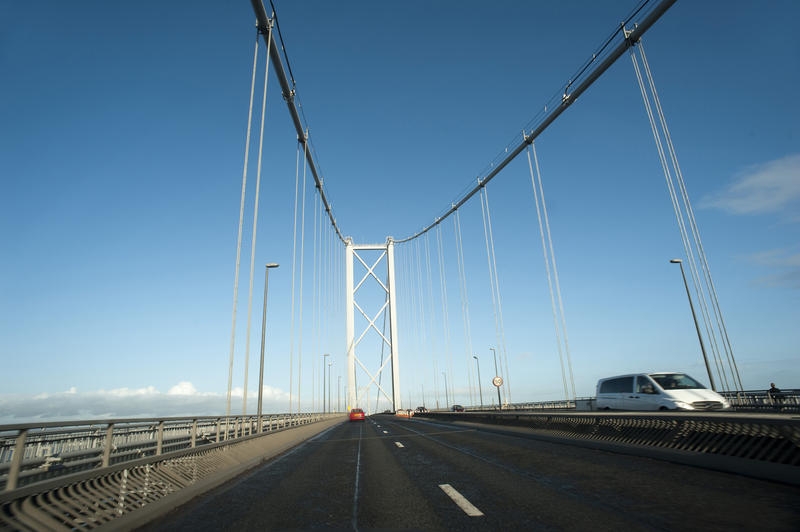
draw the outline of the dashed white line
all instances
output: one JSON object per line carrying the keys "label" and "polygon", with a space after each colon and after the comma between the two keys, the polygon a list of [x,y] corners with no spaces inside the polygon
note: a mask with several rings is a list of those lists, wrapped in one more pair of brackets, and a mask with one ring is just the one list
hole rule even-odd
{"label": "dashed white line", "polygon": [[478,508],[473,505],[462,495],[449,484],[438,485],[468,516],[475,517],[484,515]]}
{"label": "dashed white line", "polygon": [[400,442],[394,442],[397,447],[400,448],[404,448],[404,445]]}
{"label": "dashed white line", "polygon": [[383,431],[384,434],[388,434],[388,431],[384,430]]}

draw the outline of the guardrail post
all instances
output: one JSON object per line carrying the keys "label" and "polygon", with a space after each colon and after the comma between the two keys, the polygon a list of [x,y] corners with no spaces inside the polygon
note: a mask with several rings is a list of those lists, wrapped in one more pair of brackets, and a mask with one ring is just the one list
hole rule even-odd
{"label": "guardrail post", "polygon": [[191,448],[195,448],[196,446],[197,423],[197,419],[194,419],[192,424],[191,443]]}
{"label": "guardrail post", "polygon": [[18,434],[5,487],[5,491],[9,491],[15,489],[18,481],[22,463],[24,456],[24,450],[28,432],[28,429],[21,429]]}
{"label": "guardrail post", "polygon": [[113,423],[109,423],[106,430],[104,449],[102,460],[102,467],[107,467],[110,463],[110,455],[112,450],[113,444],[113,429],[114,425]]}
{"label": "guardrail post", "polygon": [[220,438],[221,420],[219,419],[217,419],[216,428],[216,443],[218,443],[220,442]]}
{"label": "guardrail post", "polygon": [[157,444],[156,455],[161,455],[163,447],[163,437],[164,421],[160,421],[158,425],[157,440]]}

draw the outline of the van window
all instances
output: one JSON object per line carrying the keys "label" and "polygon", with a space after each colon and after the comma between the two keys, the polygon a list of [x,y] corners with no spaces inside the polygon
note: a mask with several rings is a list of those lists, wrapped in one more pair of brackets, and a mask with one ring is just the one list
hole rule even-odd
{"label": "van window", "polygon": [[600,393],[631,393],[633,390],[633,377],[621,377],[623,378],[610,379],[603,382],[600,388]]}
{"label": "van window", "polygon": [[655,394],[659,393],[655,388],[652,382],[648,378],[643,376],[637,377],[636,390],[637,393],[648,394]]}
{"label": "van window", "polygon": [[666,390],[673,389],[705,389],[705,387],[691,377],[685,374],[676,373],[674,374],[650,374],[649,376],[657,382],[660,387]]}

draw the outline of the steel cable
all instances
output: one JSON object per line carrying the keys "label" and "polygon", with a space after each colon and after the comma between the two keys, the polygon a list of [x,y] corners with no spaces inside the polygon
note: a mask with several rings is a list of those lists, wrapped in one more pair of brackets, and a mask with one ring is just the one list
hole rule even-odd
{"label": "steel cable", "polygon": [[465,358],[467,373],[470,404],[474,404],[473,390],[473,379],[469,360],[472,355],[471,324],[469,312],[469,306],[466,282],[465,266],[463,256],[463,244],[460,220],[460,214],[456,210],[454,218],[455,232],[459,270],[459,276],[462,307],[462,312],[465,334]]}
{"label": "steel cable", "polygon": [[237,250],[235,266],[235,275],[233,297],[232,324],[231,330],[228,380],[226,404],[226,435],[231,407],[232,374],[233,372],[237,306],[241,248],[245,196],[250,143],[255,80],[257,68],[258,46],[258,33],[257,31],[254,50],[253,69],[249,105],[247,131],[246,135],[244,165],[243,172],[237,242]]}
{"label": "steel cable", "polygon": [[[304,275],[304,247],[305,207],[306,183],[306,176],[307,158],[304,157],[303,179],[302,186],[301,219],[300,244],[300,261],[299,284],[299,308],[298,313],[299,317],[298,330],[298,376],[297,399],[297,413],[300,413],[302,365],[303,323],[303,301]],[[308,143],[304,142],[304,150],[307,150]]]}
{"label": "steel cable", "polygon": [[505,367],[505,385],[504,389],[507,404],[511,402],[510,375],[508,365],[508,357],[502,307],[502,302],[499,284],[498,270],[497,270],[495,249],[494,245],[492,223],[488,197],[488,188],[484,187],[484,196],[486,204],[487,221],[492,260],[494,275],[494,284],[496,292],[500,331],[502,343],[502,350]]}
{"label": "steel cable", "polygon": [[[696,269],[694,255],[690,242],[670,171],[666,159],[662,143],[638,63],[633,48],[630,53],[634,69],[650,124],[660,161],[667,185],[684,248],[689,264],[689,269],[695,289],[703,303],[702,289],[699,283],[699,274]],[[716,368],[722,382],[726,388],[730,389],[727,378],[716,343],[716,339],[706,305],[699,304],[705,328],[710,341],[710,345]]]}
{"label": "steel cable", "polygon": [[[271,39],[268,35],[267,42],[267,56],[265,64],[264,81],[259,138],[259,144],[257,164],[257,174],[254,203],[253,225],[251,241],[251,252],[249,286],[248,299],[248,311],[246,333],[246,346],[243,393],[243,407],[242,412],[245,416],[247,412],[247,393],[248,387],[249,357],[251,334],[253,287],[257,229],[261,174],[262,166],[263,143],[265,116],[267,101],[267,93],[269,74],[269,52],[271,43]],[[268,34],[271,35],[271,26]]]}
{"label": "steel cable", "polygon": [[731,372],[735,376],[734,383],[738,383],[739,391],[744,390],[727,331],[705,251],[702,242],[699,231],[683,176],[659,98],[649,64],[647,60],[641,39],[637,44],[653,98],[667,146],[679,186],[687,215],[701,262],[712,306],[723,343]]}
{"label": "steel cable", "polygon": [[534,143],[531,143],[530,150],[526,150],[528,159],[532,185],[541,239],[547,279],[550,295],[553,318],[561,371],[565,399],[569,398],[561,337],[555,302],[552,278],[551,279],[550,262],[545,240],[544,229],[539,201],[539,197],[531,159],[530,152],[533,151],[534,157],[536,164],[536,176],[539,172],[538,159],[536,155]]}

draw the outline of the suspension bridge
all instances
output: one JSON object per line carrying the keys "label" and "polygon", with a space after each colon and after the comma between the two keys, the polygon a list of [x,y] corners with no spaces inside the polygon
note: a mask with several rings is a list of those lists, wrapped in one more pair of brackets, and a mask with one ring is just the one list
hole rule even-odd
{"label": "suspension bridge", "polygon": [[[794,389],[773,394],[745,389],[686,183],[642,38],[665,15],[676,0],[642,0],[619,24],[463,192],[407,235],[387,235],[383,242],[357,242],[338,221],[303,107],[274,5],[251,0],[256,19],[239,208],[224,415],[45,422],[0,426],[0,527],[23,530],[94,528],[208,529],[231,528],[390,528],[431,530],[529,528],[676,528],[689,517],[694,526],[791,529],[798,517],[800,452],[799,395]],[[639,92],[683,252],[679,262],[696,327],[703,380],[733,403],[735,412],[600,413],[592,411],[592,399],[576,393],[576,361],[582,356],[570,348],[567,307],[562,288],[546,192],[545,154],[536,142],[611,66],[628,61]],[[558,397],[533,403],[520,390],[527,376],[516,368],[511,330],[525,320],[503,312],[508,290],[497,250],[497,212],[504,207],[489,191],[520,160],[529,184],[530,241],[541,253],[554,349],[547,355],[554,363]],[[267,169],[264,141],[269,97],[283,100],[296,135],[292,206],[291,262],[280,266],[290,294],[288,303],[276,305],[269,297],[270,273],[278,263],[257,264],[259,202]],[[265,370],[269,373],[267,322],[274,313],[283,313],[289,326],[285,409],[279,413],[262,411]],[[234,370],[239,357],[244,370],[242,405],[234,404]],[[251,371],[259,372],[257,408],[247,402]],[[478,282],[488,285],[486,301],[475,301],[469,288]],[[250,345],[258,309],[261,313],[261,347]],[[370,415],[365,423],[347,422],[347,413],[358,408]],[[405,352],[413,352],[426,363],[405,364]],[[465,247],[480,247],[480,269]],[[263,299],[254,289],[264,274]],[[333,379],[334,359],[344,370]],[[258,352],[258,370],[249,365]]]}

